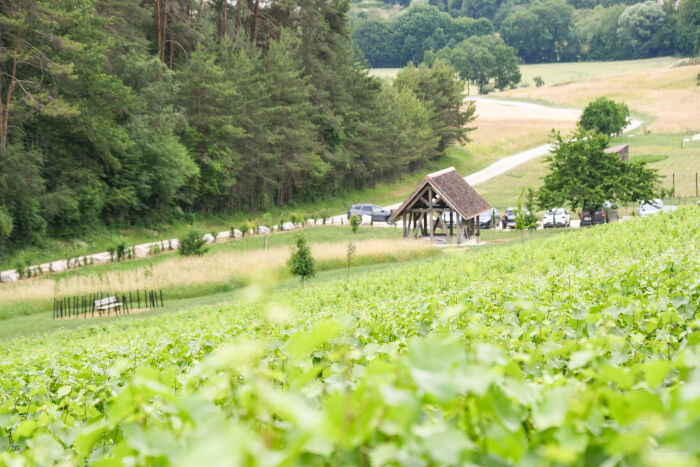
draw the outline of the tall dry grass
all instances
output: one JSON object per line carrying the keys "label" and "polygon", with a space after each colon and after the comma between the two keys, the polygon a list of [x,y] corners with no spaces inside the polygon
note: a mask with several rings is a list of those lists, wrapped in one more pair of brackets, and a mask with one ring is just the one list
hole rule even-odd
{"label": "tall dry grass", "polygon": [[[115,292],[142,289],[163,289],[181,287],[194,287],[227,282],[236,278],[257,278],[267,275],[274,277],[280,269],[284,268],[290,255],[290,247],[278,247],[262,250],[218,252],[198,257],[174,257],[146,267],[138,267],[136,262],[133,270],[117,271],[102,273],[97,269],[91,274],[74,274],[60,280],[49,277],[43,277],[19,282],[0,285],[0,305],[43,300],[50,300],[56,296],[72,296],[103,291]],[[367,240],[356,243],[356,258],[387,256],[397,259],[407,259],[432,247],[427,242],[407,240],[388,240]],[[345,259],[347,242],[311,244],[313,257],[320,262]]]}

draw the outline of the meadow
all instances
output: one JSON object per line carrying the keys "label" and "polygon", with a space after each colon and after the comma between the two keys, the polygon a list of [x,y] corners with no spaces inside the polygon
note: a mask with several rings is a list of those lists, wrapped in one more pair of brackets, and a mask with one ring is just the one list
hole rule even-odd
{"label": "meadow", "polygon": [[632,113],[638,115],[648,122],[645,129],[654,133],[680,133],[688,135],[700,132],[700,86],[697,86],[697,76],[700,71],[700,65],[694,65],[660,69],[624,75],[600,77],[558,86],[546,86],[538,88],[519,88],[498,93],[499,96],[517,99],[526,99],[558,105],[565,105],[583,108],[590,102],[601,96],[626,103]]}
{"label": "meadow", "polygon": [[162,289],[169,300],[208,295],[213,293],[236,289],[260,276],[288,277],[285,265],[292,244],[301,232],[308,241],[321,270],[343,267],[348,240],[356,244],[355,265],[404,260],[432,254],[432,250],[422,242],[403,242],[401,229],[361,227],[356,235],[352,233],[349,226],[326,226],[268,236],[267,249],[264,236],[251,237],[212,244],[205,255],[184,257],[175,252],[165,252],[145,259],[129,260],[85,267],[6,284],[0,284],[0,321],[23,315],[42,313],[45,318],[50,311],[53,298],[68,297],[99,292],[119,293],[147,289]]}
{"label": "meadow", "polygon": [[331,279],[308,286],[279,288],[264,280],[243,289],[227,304],[197,306],[186,311],[120,320],[0,343],[0,447],[0,465],[68,463],[162,465],[220,464],[224,458],[227,465],[392,465],[413,462],[448,465],[698,465],[697,422],[700,418],[699,279],[700,209],[689,207],[671,214],[566,233],[496,249],[470,249],[344,278]]}
{"label": "meadow", "polygon": [[524,64],[520,66],[522,78],[521,82],[533,87],[535,86],[533,78],[540,75],[546,85],[552,86],[592,79],[606,78],[621,75],[635,74],[653,70],[669,68],[682,62],[678,57],[657,57],[659,58],[619,61],[600,61],[560,63]]}

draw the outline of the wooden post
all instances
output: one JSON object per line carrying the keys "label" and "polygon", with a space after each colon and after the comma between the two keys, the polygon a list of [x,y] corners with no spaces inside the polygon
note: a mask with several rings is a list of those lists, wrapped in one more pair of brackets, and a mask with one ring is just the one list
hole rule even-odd
{"label": "wooden post", "polygon": [[449,234],[451,238],[453,235],[454,217],[454,212],[452,211],[450,211],[450,219]]}
{"label": "wooden post", "polygon": [[137,290],[137,306],[140,310],[141,307],[140,302],[140,293],[138,289]]}
{"label": "wooden post", "polygon": [[429,234],[431,241],[433,241],[434,235],[434,225],[433,200],[433,196],[432,189],[429,185],[428,190],[428,207],[429,211],[428,218],[429,216],[430,227]]}
{"label": "wooden post", "polygon": [[163,298],[162,289],[160,289],[159,292],[160,296],[161,308],[164,307]]}
{"label": "wooden post", "polygon": [[476,240],[478,244],[480,241],[480,217],[478,214],[475,219],[476,221]]}
{"label": "wooden post", "polygon": [[672,189],[675,197],[675,173],[673,173],[672,176]]}

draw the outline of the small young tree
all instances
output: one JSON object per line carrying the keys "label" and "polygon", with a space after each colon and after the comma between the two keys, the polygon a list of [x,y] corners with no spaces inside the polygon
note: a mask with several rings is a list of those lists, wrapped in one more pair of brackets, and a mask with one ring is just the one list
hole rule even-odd
{"label": "small young tree", "polygon": [[296,245],[292,250],[292,253],[287,263],[292,275],[300,277],[302,289],[303,289],[305,280],[314,276],[315,274],[315,263],[308,245],[303,235],[299,234],[297,238]]}
{"label": "small young tree", "polygon": [[200,256],[206,253],[207,249],[204,245],[207,243],[202,237],[201,233],[193,230],[184,236],[180,241],[179,251],[182,256],[190,256],[188,255]]}
{"label": "small young tree", "polygon": [[540,87],[544,85],[545,83],[541,76],[538,75],[533,78],[534,84],[535,82],[536,87]]}
{"label": "small young tree", "polygon": [[240,228],[242,235],[242,237],[245,237],[249,229],[249,227],[248,223],[243,223]]}
{"label": "small young tree", "polygon": [[616,134],[620,133],[627,123],[629,116],[629,109],[625,103],[618,103],[604,97],[602,97],[590,103],[589,103],[582,113],[579,123],[585,130],[598,132],[607,135]]}
{"label": "small young tree", "polygon": [[347,267],[347,276],[349,281],[350,275],[350,271],[352,260],[354,257],[356,252],[356,248],[353,242],[351,240],[348,244],[346,253]]}
{"label": "small young tree", "polygon": [[362,217],[356,214],[350,217],[349,221],[351,225],[353,233],[357,233],[357,232],[362,221]]}

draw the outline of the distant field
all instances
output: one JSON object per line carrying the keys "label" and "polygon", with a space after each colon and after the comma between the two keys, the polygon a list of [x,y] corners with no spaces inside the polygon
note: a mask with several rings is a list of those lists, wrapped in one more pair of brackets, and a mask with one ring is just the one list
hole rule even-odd
{"label": "distant field", "polygon": [[694,65],[654,70],[619,76],[604,77],[558,86],[546,86],[539,88],[521,88],[498,93],[499,96],[517,99],[530,99],[560,105],[583,107],[596,98],[603,96],[626,103],[633,113],[644,116],[652,122],[647,126],[651,132],[674,133],[700,133],[700,86],[696,86],[697,76],[700,71],[700,65]]}
{"label": "distant field", "polygon": [[[582,62],[552,63],[525,65],[521,65],[522,83],[534,87],[533,77],[540,76],[544,81],[546,86],[550,86],[614,76],[632,74],[669,68],[683,60],[673,57],[661,57],[659,58],[621,61],[601,62]],[[369,71],[372,75],[391,80],[395,78],[400,68],[374,68]],[[476,86],[472,85],[470,95],[478,95]]]}
{"label": "distant field", "polygon": [[538,75],[543,79],[546,85],[553,85],[619,75],[637,73],[670,67],[679,62],[679,58],[671,57],[661,57],[649,59],[620,61],[598,62],[549,63],[543,64],[521,65],[522,82],[534,86],[533,78]]}

